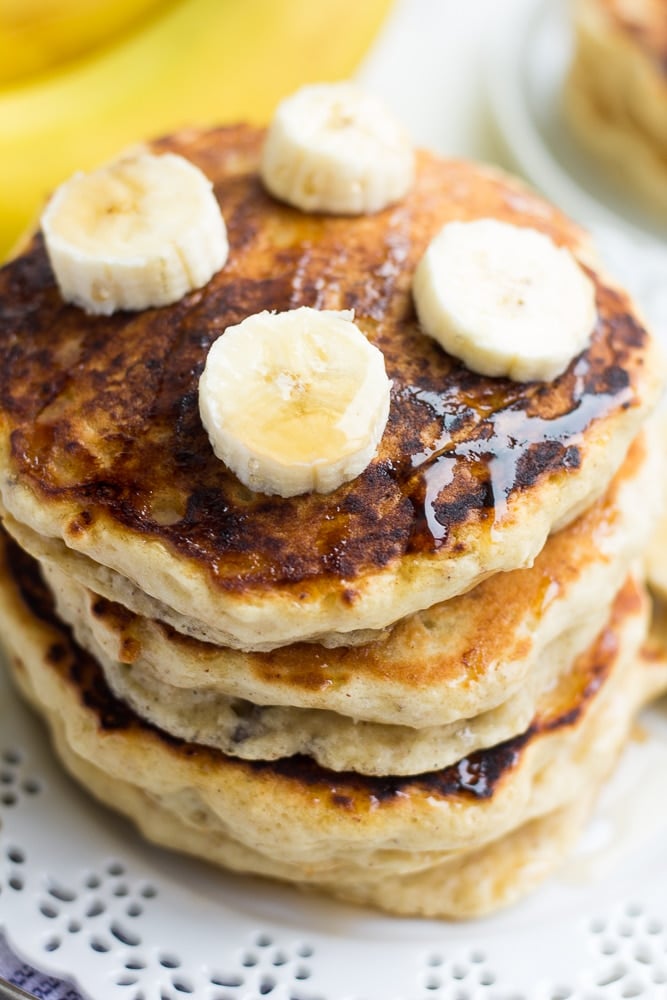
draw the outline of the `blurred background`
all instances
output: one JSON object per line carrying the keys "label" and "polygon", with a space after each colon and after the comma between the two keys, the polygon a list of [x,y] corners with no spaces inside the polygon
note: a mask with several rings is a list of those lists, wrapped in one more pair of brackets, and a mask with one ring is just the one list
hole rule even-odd
{"label": "blurred background", "polygon": [[0,259],[7,254],[18,235],[32,221],[50,190],[76,169],[84,169],[104,161],[132,142],[189,124],[207,124],[237,120],[266,121],[277,101],[306,81],[339,79],[351,75],[375,38],[390,7],[390,0],[0,0]]}

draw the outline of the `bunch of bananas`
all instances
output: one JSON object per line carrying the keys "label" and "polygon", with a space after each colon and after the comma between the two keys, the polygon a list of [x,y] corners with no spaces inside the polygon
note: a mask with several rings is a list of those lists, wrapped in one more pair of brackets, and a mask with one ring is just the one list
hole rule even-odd
{"label": "bunch of bananas", "polygon": [[190,124],[199,125],[238,120],[265,121],[278,101],[306,81],[342,78],[353,70],[375,34],[391,0],[219,0],[0,0],[0,258],[7,254],[20,233],[33,221],[51,190],[74,170],[93,167],[133,142]]}

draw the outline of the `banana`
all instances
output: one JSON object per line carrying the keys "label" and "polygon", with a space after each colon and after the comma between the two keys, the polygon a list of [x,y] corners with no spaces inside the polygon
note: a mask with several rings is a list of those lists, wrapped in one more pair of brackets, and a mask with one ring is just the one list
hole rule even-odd
{"label": "banana", "polygon": [[315,211],[339,214],[359,214],[378,211],[402,198],[412,186],[414,171],[414,153],[406,133],[381,102],[349,83],[307,85],[280,103],[270,124],[262,155],[261,173],[264,184],[275,197],[305,211]]}
{"label": "banana", "polygon": [[79,173],[59,187],[42,215],[41,223],[48,255],[63,298],[93,313],[107,315],[119,309],[137,310],[175,302],[189,291],[202,286],[225,264],[228,253],[227,230],[209,180],[196,165],[175,154],[156,155],[143,152],[120,159],[89,174]]}
{"label": "banana", "polygon": [[90,53],[97,46],[106,46],[118,36],[131,30],[146,17],[154,14],[164,0],[56,0],[0,0],[0,86],[37,73],[41,73],[68,60]]}
{"label": "banana", "polygon": [[[188,125],[202,126],[243,120],[258,124],[268,120],[278,101],[311,79],[339,79],[352,73],[374,36],[392,0],[237,0],[162,0],[146,10],[149,0],[139,0],[140,16],[96,48],[45,72],[0,87],[0,258],[7,253],[23,231],[34,222],[50,192],[76,170],[94,169],[130,144]],[[81,6],[98,8],[100,3],[80,0]],[[9,37],[4,51],[11,52],[14,43]],[[11,0],[22,9],[25,0]]]}
{"label": "banana", "polygon": [[303,307],[287,312],[254,314],[235,326],[229,327],[210,349],[199,385],[199,409],[215,453],[251,490],[288,497],[311,491],[326,493],[361,474],[375,454],[387,421],[391,384],[386,374],[383,356],[355,325],[353,311],[329,311]]}
{"label": "banana", "polygon": [[588,341],[596,321],[595,288],[568,249],[557,247],[545,234],[492,219],[482,219],[471,222],[447,223],[429,245],[416,270],[413,281],[413,295],[421,328],[472,370],[487,376],[506,376],[517,381],[550,380],[560,375]]}

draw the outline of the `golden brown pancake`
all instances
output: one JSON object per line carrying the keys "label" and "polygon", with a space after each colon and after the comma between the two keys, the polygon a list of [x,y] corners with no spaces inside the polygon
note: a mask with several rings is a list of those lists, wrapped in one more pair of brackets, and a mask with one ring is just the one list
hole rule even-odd
{"label": "golden brown pancake", "polygon": [[[297,644],[266,653],[244,653],[191,639],[158,621],[128,611],[125,607],[88,590],[71,599],[65,588],[76,588],[75,577],[63,581],[63,559],[45,562],[50,580],[60,598],[60,616],[74,626],[81,620],[94,637],[93,652],[143,670],[167,686],[221,694],[259,704],[330,710],[362,720],[418,727],[446,724],[494,708],[516,692],[549,643],[570,629],[594,624],[588,642],[599,632],[632,561],[638,557],[651,536],[662,497],[663,455],[658,441],[641,436],[633,445],[624,464],[606,494],[572,524],[550,538],[532,567],[490,577],[470,592],[403,620],[379,641],[360,646],[326,649],[314,644]],[[22,547],[30,551],[33,539],[23,531],[18,535]]]}
{"label": "golden brown pancake", "polygon": [[10,547],[1,580],[0,618],[11,667],[22,689],[75,753],[112,777],[135,783],[165,809],[197,829],[217,830],[267,858],[302,870],[304,878],[316,881],[352,865],[357,871],[367,864],[377,872],[413,872],[435,863],[452,851],[470,851],[574,799],[605,774],[619,749],[639,703],[665,686],[665,672],[653,662],[650,670],[636,668],[637,653],[645,632],[648,603],[641,589],[630,579],[615,602],[609,624],[553,690],[546,692],[529,730],[514,739],[464,759],[449,768],[412,777],[373,777],[328,771],[304,756],[271,762],[244,762],[205,747],[176,740],[143,721],[110,694],[99,665],[77,645],[55,616],[50,596],[31,558]]}
{"label": "golden brown pancake", "polygon": [[54,737],[58,753],[70,773],[103,803],[132,819],[147,839],[166,847],[207,860],[237,872],[249,872],[296,883],[298,887],[315,887],[347,901],[369,904],[393,914],[461,919],[485,915],[516,901],[540,884],[552,871],[578,836],[594,805],[598,787],[582,788],[577,799],[531,821],[477,849],[449,854],[417,870],[396,874],[364,865],[338,866],[333,875],[310,873],[308,869],[285,862],[278,862],[229,837],[221,828],[191,825],[138,786],[105,772],[73,752],[62,734],[62,726],[54,724]]}
{"label": "golden brown pancake", "polygon": [[[667,468],[661,483],[663,495],[659,520],[652,531],[650,541],[645,550],[645,570],[648,585],[651,591],[662,603],[667,602]],[[656,428],[660,437],[660,449],[664,450],[664,443],[667,439],[667,409],[662,405],[655,419]]]}
{"label": "golden brown pancake", "polygon": [[664,0],[596,0],[614,30],[627,39],[633,39],[651,60],[657,72],[662,72],[667,79],[667,19]]}
{"label": "golden brown pancake", "polygon": [[[408,775],[443,768],[482,748],[492,746],[524,731],[531,721],[544,690],[556,684],[578,654],[588,646],[608,618],[608,605],[577,627],[569,628],[547,645],[517,691],[497,707],[447,724],[416,728],[405,725],[360,721],[351,715],[331,711],[256,704],[251,701],[212,694],[204,688],[184,689],[166,685],[145,668],[141,658],[130,665],[119,663],[104,654],[78,612],[76,596],[67,601],[68,611],[75,619],[74,634],[79,644],[97,659],[112,693],[143,719],[177,738],[220,749],[227,754],[247,760],[274,760],[303,753],[333,771],[352,771],[373,775]],[[49,573],[49,579],[60,586],[58,606],[62,606],[67,581]],[[348,704],[346,712],[355,712],[354,703]],[[413,703],[419,693],[411,693]]]}
{"label": "golden brown pancake", "polygon": [[[212,178],[230,234],[230,261],[208,286],[163,309],[95,318],[61,301],[39,236],[0,275],[0,487],[3,504],[16,520],[116,571],[128,585],[201,622],[210,639],[252,649],[381,628],[408,614],[463,592],[493,572],[527,565],[540,550],[548,533],[571,520],[603,491],[656,398],[662,374],[650,340],[626,295],[597,273],[581,231],[542,201],[497,172],[420,153],[415,188],[402,202],[375,215],[346,218],[309,216],[274,201],[263,190],[256,172],[262,132],[240,127],[203,133],[186,132],[155,144],[193,159]],[[303,305],[355,310],[356,320],[372,342],[382,349],[393,384],[390,419],[377,456],[359,477],[330,494],[283,499],[250,493],[214,456],[198,416],[197,386],[208,348],[227,326],[263,309],[283,310]],[[445,354],[417,325],[410,289],[413,270],[431,238],[446,221],[489,216],[536,228],[579,253],[595,281],[599,319],[588,347],[554,383],[518,383],[478,376]]]}
{"label": "golden brown pancake", "polygon": [[[497,744],[522,732],[530,724],[543,691],[553,685],[604,626],[616,593],[647,544],[662,498],[662,455],[656,441],[640,436],[604,498],[567,528],[550,538],[532,568],[493,576],[469,593],[402,621],[383,642],[331,650],[304,643],[267,653],[245,654],[192,640],[158,622],[142,617],[87,590],[51,562],[43,562],[43,571],[55,597],[59,617],[73,627],[77,641],[97,659],[113,692],[139,715],[174,736],[218,748],[235,757],[270,760],[303,752],[332,770],[353,770],[368,774],[413,774],[446,766],[479,749]],[[372,713],[382,713],[379,719],[363,720]]]}
{"label": "golden brown pancake", "polygon": [[576,34],[574,58],[566,90],[566,110],[579,139],[598,156],[621,187],[627,190],[627,185],[667,218],[667,18],[663,0],[577,0],[573,5]]}

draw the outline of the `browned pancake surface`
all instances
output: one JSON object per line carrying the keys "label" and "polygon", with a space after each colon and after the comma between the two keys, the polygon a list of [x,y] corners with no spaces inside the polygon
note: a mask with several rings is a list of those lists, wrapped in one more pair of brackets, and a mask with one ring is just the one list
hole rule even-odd
{"label": "browned pancake surface", "polygon": [[[66,529],[66,538],[86,529],[101,514],[124,530],[164,542],[175,553],[201,564],[217,584],[231,590],[306,583],[319,578],[351,579],[411,553],[461,551],[460,526],[490,530],[514,499],[548,481],[576,474],[585,452],[585,433],[595,422],[639,404],[647,337],[625,295],[597,280],[599,320],[590,347],[554,382],[521,384],[480,377],[447,356],[417,325],[410,290],[414,268],[431,238],[447,220],[489,216],[539,228],[561,243],[576,246],[581,236],[564,218],[498,174],[420,154],[416,188],[403,202],[376,215],[346,218],[308,216],[274,201],[263,190],[255,170],[263,133],[242,127],[184,134],[159,142],[156,148],[185,154],[211,176],[229,230],[230,261],[206,288],[167,308],[95,318],[61,302],[40,237],[0,273],[0,419],[10,439],[10,470],[45,503],[65,500],[75,512]],[[363,474],[329,495],[311,494],[286,500],[250,493],[214,456],[198,414],[197,384],[210,344],[229,326],[262,309],[283,310],[303,306],[355,310],[357,323],[384,354],[393,386],[389,422],[378,454]]]}

